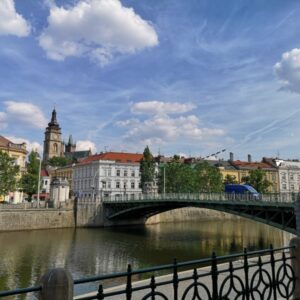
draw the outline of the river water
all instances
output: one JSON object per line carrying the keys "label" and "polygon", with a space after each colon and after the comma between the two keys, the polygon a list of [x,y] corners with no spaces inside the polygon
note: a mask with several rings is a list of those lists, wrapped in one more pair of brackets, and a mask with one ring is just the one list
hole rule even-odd
{"label": "river water", "polygon": [[[275,247],[288,244],[291,235],[275,228],[245,219],[234,218],[229,220],[212,219],[204,221],[190,222],[165,223],[153,225],[134,227],[87,229],[58,229],[0,233],[0,290],[11,289],[35,285],[38,278],[49,268],[60,267],[66,268],[72,273],[74,278],[78,278],[121,271],[125,271],[128,263],[131,263],[134,269],[156,265],[170,263],[176,258],[180,261],[203,258],[211,255],[212,251],[216,251],[217,255],[225,255],[231,253],[242,252],[245,246],[250,250],[266,248],[272,243]],[[76,287],[76,294],[82,293],[97,289],[97,284],[85,284]],[[33,299],[33,296],[29,296],[25,299]]]}

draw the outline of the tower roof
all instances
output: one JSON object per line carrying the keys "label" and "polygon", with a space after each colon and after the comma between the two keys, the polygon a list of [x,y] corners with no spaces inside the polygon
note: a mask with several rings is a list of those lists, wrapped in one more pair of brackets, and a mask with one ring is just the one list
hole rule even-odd
{"label": "tower roof", "polygon": [[59,125],[57,121],[57,116],[55,108],[54,108],[52,112],[51,120],[48,124],[48,127],[58,129],[60,129]]}

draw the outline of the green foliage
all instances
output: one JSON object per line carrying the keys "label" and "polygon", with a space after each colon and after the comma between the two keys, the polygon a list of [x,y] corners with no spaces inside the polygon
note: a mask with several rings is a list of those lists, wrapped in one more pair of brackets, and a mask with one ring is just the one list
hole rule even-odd
{"label": "green foliage", "polygon": [[224,191],[224,187],[220,170],[217,168],[208,164],[207,162],[203,162],[203,163],[198,164],[195,166],[196,176],[197,187],[197,191],[202,192],[216,192],[216,193]]}
{"label": "green foliage", "polygon": [[37,193],[38,189],[39,166],[38,152],[31,151],[29,155],[29,160],[27,166],[27,171],[22,177],[21,182],[22,190],[29,195],[29,199],[31,199],[32,195]]}
{"label": "green foliage", "polygon": [[154,180],[155,172],[155,163],[153,159],[153,157],[148,146],[144,149],[142,161],[141,159],[140,163],[141,181],[141,186],[143,187],[146,182],[151,182]]}
{"label": "green foliage", "polygon": [[72,163],[72,159],[67,157],[53,157],[49,159],[47,163],[49,166],[56,167],[62,167],[67,165],[71,163]]}
{"label": "green foliage", "polygon": [[[182,193],[205,192],[222,192],[224,189],[222,180],[222,176],[219,170],[215,167],[210,165],[206,162],[198,164],[194,166],[184,164],[177,160],[174,160],[170,163],[160,167],[159,178],[159,190],[162,194],[164,186],[164,176],[165,178],[165,183],[166,193]],[[165,169],[165,177],[164,174],[164,167]]]}
{"label": "green foliage", "polygon": [[7,153],[0,151],[0,196],[4,196],[8,194],[9,192],[14,191],[16,190],[18,183],[17,176],[19,171],[19,167],[14,164],[14,159],[10,157]]}
{"label": "green foliage", "polygon": [[260,193],[266,193],[268,192],[268,188],[272,185],[272,183],[266,179],[266,172],[260,169],[256,169],[258,170],[251,170],[248,176],[243,177],[242,180],[244,183],[252,186]]}
{"label": "green foliage", "polygon": [[236,176],[227,174],[224,179],[224,184],[238,184],[238,181],[236,180]]}

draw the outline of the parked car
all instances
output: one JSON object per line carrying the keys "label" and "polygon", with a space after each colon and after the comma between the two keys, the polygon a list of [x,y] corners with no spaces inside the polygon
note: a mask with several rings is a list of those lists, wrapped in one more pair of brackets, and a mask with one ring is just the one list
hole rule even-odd
{"label": "parked car", "polygon": [[258,199],[260,198],[260,194],[251,186],[250,185],[232,184],[226,184],[225,187],[225,193],[230,194],[240,194],[251,195],[253,198]]}

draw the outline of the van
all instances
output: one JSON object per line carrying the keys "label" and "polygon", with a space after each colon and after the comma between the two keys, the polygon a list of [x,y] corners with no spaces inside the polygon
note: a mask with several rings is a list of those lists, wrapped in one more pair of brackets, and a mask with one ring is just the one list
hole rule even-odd
{"label": "van", "polygon": [[247,194],[252,196],[256,199],[257,199],[261,196],[260,195],[252,186],[248,185],[230,184],[226,184],[225,187],[225,193],[232,194]]}

